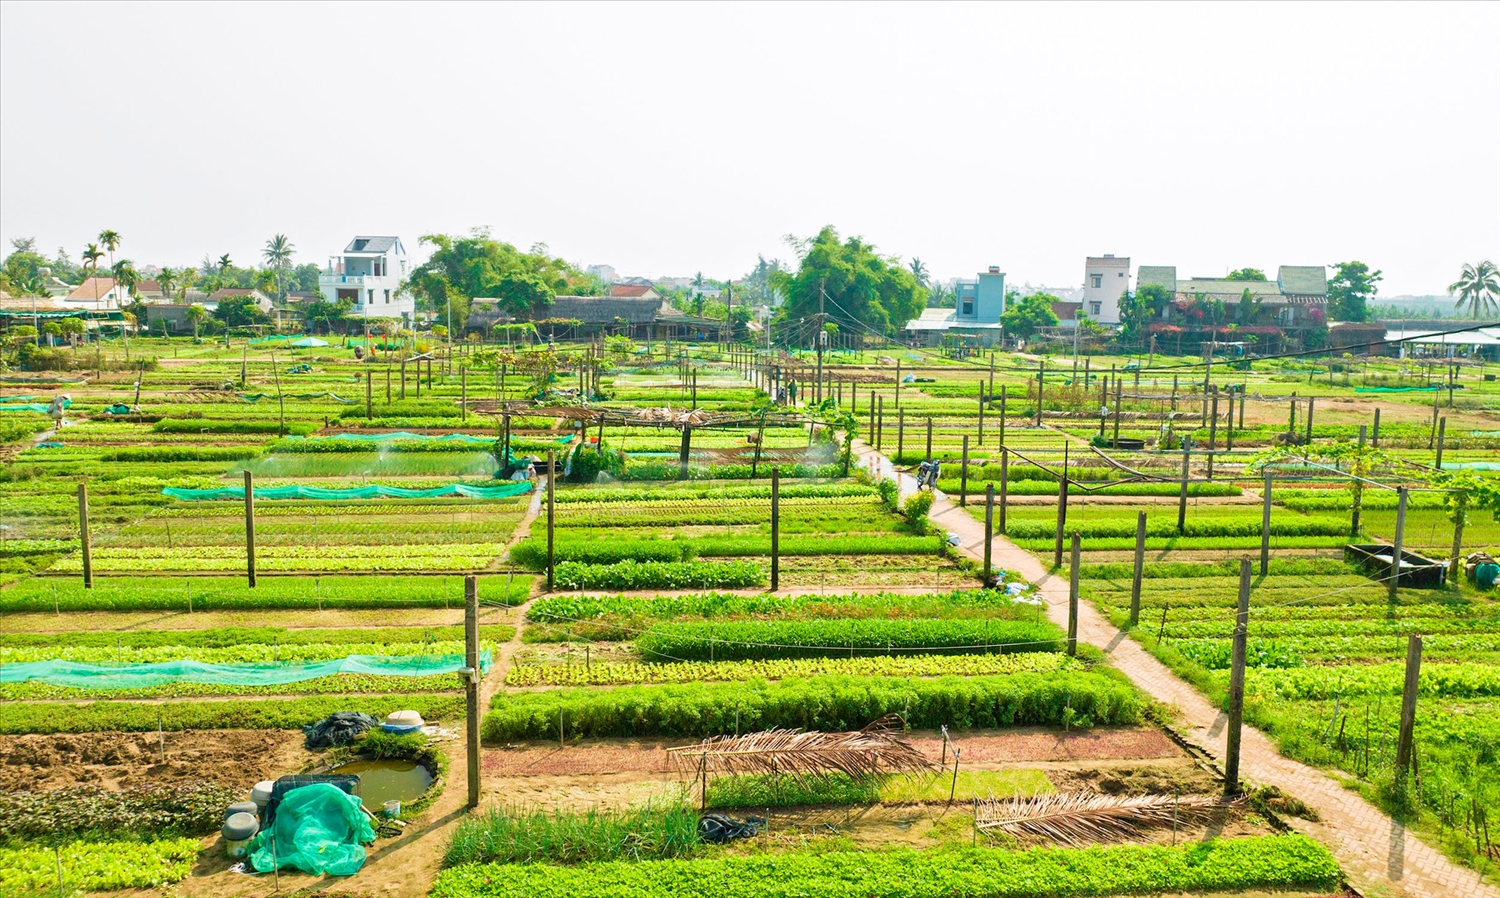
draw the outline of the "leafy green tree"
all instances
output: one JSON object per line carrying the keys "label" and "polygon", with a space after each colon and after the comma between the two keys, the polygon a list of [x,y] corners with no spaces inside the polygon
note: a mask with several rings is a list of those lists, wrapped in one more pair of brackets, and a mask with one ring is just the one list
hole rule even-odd
{"label": "leafy green tree", "polygon": [[186,310],[186,316],[193,326],[193,335],[196,340],[199,336],[201,322],[208,317],[207,309],[200,304],[194,303]]}
{"label": "leafy green tree", "polygon": [[1127,292],[1123,293],[1120,302],[1120,316],[1122,332],[1128,340],[1144,340],[1148,336],[1151,323],[1159,319],[1162,313],[1173,298],[1172,294],[1164,285],[1147,283],[1139,286],[1135,293]]}
{"label": "leafy green tree", "polygon": [[32,251],[18,249],[5,258],[2,271],[10,285],[20,285],[40,277],[40,269],[49,267],[49,261],[43,256]]}
{"label": "leafy green tree", "polygon": [[276,234],[266,244],[262,254],[263,258],[273,270],[275,277],[275,292],[278,298],[284,298],[281,288],[281,274],[290,265],[295,247],[284,234]]}
{"label": "leafy green tree", "polygon": [[1261,269],[1246,267],[1234,271],[1226,276],[1226,280],[1237,281],[1269,281],[1266,275]]}
{"label": "leafy green tree", "polygon": [[1369,321],[1367,302],[1377,294],[1377,284],[1383,278],[1380,270],[1371,271],[1364,262],[1351,261],[1334,264],[1334,275],[1329,279],[1327,288],[1329,317],[1335,320],[1356,322]]}
{"label": "leafy green tree", "polygon": [[269,322],[269,317],[260,308],[252,296],[233,296],[220,301],[212,315],[227,327],[236,327],[265,324]]}
{"label": "leafy green tree", "polygon": [[1456,308],[1462,311],[1467,304],[1471,317],[1477,319],[1484,315],[1495,315],[1500,309],[1500,271],[1493,262],[1485,260],[1473,265],[1464,263],[1460,278],[1448,286],[1448,294],[1458,294]]}
{"label": "leafy green tree", "polygon": [[1027,339],[1041,328],[1058,326],[1059,320],[1050,304],[1061,301],[1055,296],[1040,293],[1021,298],[1012,303],[1007,303],[1007,308],[1000,318],[1006,334]]}
{"label": "leafy green tree", "polygon": [[842,241],[833,226],[825,226],[814,238],[789,240],[801,255],[798,271],[775,273],[771,285],[787,298],[776,319],[783,327],[818,315],[820,296],[827,291],[823,309],[830,320],[855,333],[873,332],[888,336],[917,316],[925,306],[926,296],[913,274],[895,258],[877,254],[875,246],[854,235]]}
{"label": "leafy green tree", "polygon": [[75,317],[68,317],[58,321],[61,332],[67,337],[71,345],[76,349],[77,339],[85,334],[87,329],[82,319]]}
{"label": "leafy green tree", "polygon": [[420,242],[435,248],[428,261],[414,270],[403,288],[414,295],[422,306],[446,321],[449,312],[457,326],[467,320],[471,300],[476,297],[499,298],[502,310],[517,318],[531,318],[534,310],[550,306],[554,297],[585,283],[584,275],[566,261],[549,255],[545,245],[539,244],[526,253],[512,245],[495,240],[486,231],[477,229],[467,237],[433,234],[422,236]]}

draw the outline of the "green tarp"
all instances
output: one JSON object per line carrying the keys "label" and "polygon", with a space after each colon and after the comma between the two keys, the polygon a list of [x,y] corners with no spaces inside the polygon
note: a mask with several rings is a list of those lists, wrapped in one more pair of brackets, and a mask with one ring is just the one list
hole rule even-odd
{"label": "green tarp", "polygon": [[0,403],[29,403],[39,398],[31,395],[22,395],[20,396],[10,396],[0,397]]}
{"label": "green tarp", "polygon": [[[91,663],[57,660],[2,664],[0,668],[0,683],[42,682],[54,686],[82,689],[142,689],[173,683],[244,686],[272,686],[343,674],[402,676],[426,676],[452,673],[465,668],[465,657],[459,653],[404,656],[351,655],[342,658],[319,661],[280,662],[208,663],[189,660],[148,663]],[[488,670],[491,658],[488,651],[481,653],[481,670]]]}
{"label": "green tarp", "polygon": [[[254,494],[257,499],[288,499],[342,500],[384,498],[432,498],[453,496],[481,499],[498,499],[514,497],[532,491],[533,485],[528,481],[517,481],[495,486],[476,486],[459,483],[428,489],[409,489],[376,485],[343,489],[329,489],[298,485],[257,488]],[[244,500],[244,488],[240,486],[210,489],[163,488],[162,494],[180,500]]]}
{"label": "green tarp", "polygon": [[262,874],[278,868],[292,868],[316,875],[349,876],[362,869],[366,854],[363,844],[375,841],[375,833],[361,807],[362,800],[328,783],[318,783],[289,790],[277,806],[272,826],[256,835],[249,845],[249,866]]}
{"label": "green tarp", "polygon": [[27,404],[12,404],[0,405],[0,412],[30,412],[47,413],[51,406],[37,403],[29,403]]}

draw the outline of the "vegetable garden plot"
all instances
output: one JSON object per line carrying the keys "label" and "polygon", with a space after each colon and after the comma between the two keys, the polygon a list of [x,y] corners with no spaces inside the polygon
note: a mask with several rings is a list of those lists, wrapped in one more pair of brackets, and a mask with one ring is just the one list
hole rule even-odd
{"label": "vegetable garden plot", "polygon": [[[90,611],[224,611],[265,609],[378,608],[458,608],[463,602],[463,578],[456,576],[345,575],[334,577],[292,576],[262,576],[254,589],[248,587],[243,576],[158,577],[146,576],[96,576],[93,589],[85,589],[79,577],[30,577],[0,591],[0,611],[19,612]],[[493,574],[479,577],[479,594],[483,602],[513,606],[525,600],[534,578],[529,575]]]}
{"label": "vegetable garden plot", "polygon": [[743,661],[641,663],[635,662],[611,662],[514,665],[507,674],[505,684],[510,687],[624,685],[765,680],[824,675],[841,676],[893,676],[898,677],[979,676],[1026,672],[1043,672],[1075,669],[1082,663],[1060,653],[1034,652],[1017,654],[867,656],[855,658],[810,658]]}

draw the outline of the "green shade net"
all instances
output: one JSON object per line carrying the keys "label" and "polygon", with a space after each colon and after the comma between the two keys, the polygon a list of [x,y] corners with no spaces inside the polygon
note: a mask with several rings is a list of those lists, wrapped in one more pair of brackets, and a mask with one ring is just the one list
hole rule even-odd
{"label": "green shade net", "polygon": [[[342,489],[332,489],[298,485],[256,488],[254,494],[256,498],[272,500],[282,499],[348,500],[352,499],[461,497],[480,499],[498,499],[514,497],[530,492],[534,486],[529,482],[516,481],[494,486],[475,486],[459,483],[428,489],[410,489],[376,485]],[[243,500],[244,488],[240,486],[210,489],[163,488],[162,494],[176,499],[192,501],[205,500]]]}
{"label": "green shade net", "polygon": [[[344,399],[331,392],[287,394],[282,398],[290,398],[302,400],[330,399],[342,404],[354,404],[354,400]],[[255,393],[253,394],[238,394],[243,401],[254,403],[264,399],[276,397],[263,393]]]}
{"label": "green shade net", "polygon": [[[60,660],[0,664],[0,683],[42,682],[54,686],[79,689],[142,689],[174,683],[241,686],[272,686],[343,674],[354,674],[415,677],[453,673],[465,668],[465,656],[457,654],[402,656],[350,655],[343,658],[318,661],[280,662],[208,663],[188,660],[148,663],[91,663]],[[488,670],[491,653],[484,651],[480,657],[481,671]]]}
{"label": "green shade net", "polygon": [[[429,442],[452,442],[491,446],[495,441],[495,437],[483,437],[457,433],[438,435],[403,432],[382,433],[345,433],[306,438],[310,442],[325,441],[382,443],[392,441]],[[288,439],[302,439],[292,437]]]}
{"label": "green shade net", "polygon": [[0,397],[0,403],[13,403],[18,402],[25,403],[29,403],[38,398],[30,395],[23,395],[19,396],[12,396]]}
{"label": "green shade net", "polygon": [[29,403],[27,404],[12,404],[0,405],[0,412],[31,412],[46,413],[50,410],[50,406],[36,403]]}
{"label": "green shade net", "polygon": [[1433,391],[1440,388],[1437,386],[1419,386],[1417,387],[1359,387],[1355,388],[1355,393],[1391,393],[1420,392]]}
{"label": "green shade net", "polygon": [[292,868],[316,875],[349,876],[362,868],[366,855],[363,844],[375,841],[375,834],[361,808],[361,800],[328,783],[317,783],[288,791],[278,806],[272,827],[256,835],[249,845],[249,864],[255,871],[264,873],[279,868]]}

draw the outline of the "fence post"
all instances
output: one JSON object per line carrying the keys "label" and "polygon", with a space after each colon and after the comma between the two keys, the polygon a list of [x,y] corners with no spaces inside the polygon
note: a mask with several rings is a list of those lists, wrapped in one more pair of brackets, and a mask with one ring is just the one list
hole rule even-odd
{"label": "fence post", "polygon": [[1225,796],[1231,797],[1239,794],[1239,777],[1247,638],[1251,568],[1249,559],[1244,557],[1241,561],[1237,616],[1233,638],[1229,691],[1228,724],[1226,735]]}
{"label": "fence post", "polygon": [[1067,637],[1067,654],[1076,657],[1078,623],[1079,596],[1080,536],[1075,531],[1071,536],[1069,588],[1068,628]]}
{"label": "fence post", "polygon": [[480,666],[477,581],[476,575],[468,574],[464,579],[466,666],[470,671],[465,684],[467,722],[466,733],[468,790],[468,808],[478,808],[480,797],[480,722],[479,699]]}
{"label": "fence post", "polygon": [[1272,477],[1271,472],[1268,467],[1264,472],[1262,522],[1262,537],[1260,557],[1260,576],[1266,576],[1268,572],[1270,534],[1271,530],[1272,486]]}
{"label": "fence post", "polygon": [[1442,416],[1439,420],[1436,439],[1436,449],[1435,468],[1440,471],[1442,470],[1442,461],[1444,449],[1446,422],[1446,416]]}
{"label": "fence post", "polygon": [[1007,400],[1007,394],[1002,391],[1000,402],[999,437],[999,443],[1003,446],[1005,442],[1006,412]]}
{"label": "fence post", "polygon": [[881,452],[883,444],[883,423],[884,419],[883,412],[883,396],[879,396],[877,403],[876,447],[877,452]]}
{"label": "fence post", "polygon": [[904,453],[904,410],[898,407],[897,411],[898,417],[898,441],[896,457],[897,464],[899,463]]}
{"label": "fence post", "polygon": [[1313,437],[1314,397],[1308,397],[1308,406],[1305,425],[1305,442],[1310,445]]}
{"label": "fence post", "polygon": [[1055,540],[1055,548],[1054,567],[1061,567],[1063,559],[1064,531],[1066,523],[1067,513],[1069,479],[1065,469],[1059,484],[1059,496],[1057,518],[1057,530]]}
{"label": "fence post", "polygon": [[1177,533],[1182,536],[1185,532],[1185,522],[1189,483],[1190,449],[1184,447],[1183,454],[1182,469],[1180,486],[1177,528]]}
{"label": "fence post", "polygon": [[547,592],[553,591],[555,578],[555,528],[554,524],[555,508],[556,450],[549,450],[548,455],[547,492],[546,500],[547,522]]}
{"label": "fence post", "polygon": [[1405,669],[1396,764],[1397,783],[1404,783],[1407,772],[1413,762],[1413,739],[1422,645],[1422,636],[1417,634],[1409,634]]}
{"label": "fence post", "polygon": [[968,435],[963,435],[962,443],[961,478],[960,501],[960,507],[966,507],[967,489],[967,471],[969,455],[969,439]]}
{"label": "fence post", "polygon": [[1139,511],[1136,526],[1134,561],[1132,580],[1130,622],[1132,626],[1138,624],[1140,608],[1143,572],[1147,516],[1146,511]]}
{"label": "fence post", "polygon": [[1400,566],[1403,554],[1404,532],[1408,495],[1408,489],[1404,487],[1398,487],[1398,500],[1394,543],[1392,549],[1392,562],[1389,574],[1388,599],[1393,603],[1397,600]]}
{"label": "fence post", "polygon": [[983,552],[983,573],[982,582],[985,587],[989,586],[993,575],[992,566],[992,543],[994,531],[994,507],[995,493],[993,481],[986,486],[985,537]]}
{"label": "fence post", "polygon": [[984,384],[982,379],[979,386],[978,422],[977,437],[977,445],[983,447],[984,427],[984,418],[986,398],[984,391]]}
{"label": "fence post", "polygon": [[685,480],[689,479],[689,464],[692,426],[684,423],[681,438],[679,456],[679,480]]}
{"label": "fence post", "polygon": [[1209,437],[1209,447],[1210,453],[1216,449],[1216,443],[1218,423],[1219,397],[1216,384],[1211,389],[1211,413],[1209,425],[1210,432]]}
{"label": "fence post", "polygon": [[1002,445],[1001,455],[1000,494],[999,532],[1004,535],[1007,531],[1008,485],[1008,449]]}
{"label": "fence post", "polygon": [[1371,433],[1371,448],[1378,448],[1380,425],[1380,410],[1378,407],[1374,410],[1373,425]]}
{"label": "fence post", "polygon": [[465,366],[460,368],[461,389],[461,421],[466,424],[467,418],[467,392],[466,381],[467,367]]}
{"label": "fence post", "polygon": [[931,416],[926,419],[926,439],[925,458],[929,463],[932,459],[932,444],[933,424]]}
{"label": "fence post", "polygon": [[1044,384],[1045,361],[1039,361],[1039,365],[1037,379],[1037,402],[1035,426],[1040,428],[1042,424],[1043,412]]}
{"label": "fence post", "polygon": [[403,401],[406,397],[406,359],[403,357],[400,361],[400,389],[399,396]]}
{"label": "fence post", "polygon": [[1122,404],[1122,386],[1120,378],[1115,378],[1115,409],[1112,433],[1112,448],[1118,448],[1120,424],[1120,419]]}
{"label": "fence post", "polygon": [[78,501],[82,567],[84,589],[92,589],[92,566],[91,539],[89,525],[88,498],[86,482],[80,482],[77,491]]}
{"label": "fence post", "polygon": [[900,402],[902,378],[902,361],[898,358],[896,362],[895,387],[894,399],[895,405],[899,408],[901,403]]}
{"label": "fence post", "polygon": [[1229,406],[1226,418],[1226,451],[1233,451],[1233,440],[1235,429],[1235,391],[1232,384],[1229,388]]}
{"label": "fence post", "polygon": [[244,492],[244,511],[246,531],[247,571],[248,587],[256,587],[255,521],[253,474],[247,469],[243,474]]}
{"label": "fence post", "polygon": [[[1360,477],[1358,461],[1356,461],[1352,484],[1352,501],[1350,537],[1357,537],[1360,531],[1360,525],[1363,485],[1363,481]],[[1360,425],[1358,433],[1358,445],[1359,455],[1355,456],[1358,459],[1362,456],[1367,437],[1367,425]]]}
{"label": "fence post", "polygon": [[771,591],[779,591],[779,467],[773,467],[771,474],[771,521],[770,525],[771,533]]}

